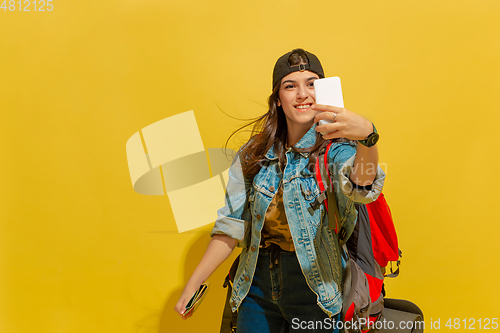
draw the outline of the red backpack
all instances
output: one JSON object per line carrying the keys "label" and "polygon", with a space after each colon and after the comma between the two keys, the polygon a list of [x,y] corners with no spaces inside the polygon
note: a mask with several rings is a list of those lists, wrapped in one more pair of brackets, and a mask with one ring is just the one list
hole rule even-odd
{"label": "red backpack", "polygon": [[[401,253],[398,247],[398,241],[390,210],[383,194],[380,194],[377,200],[366,205],[356,204],[358,215],[357,222],[353,230],[345,230],[340,223],[340,218],[332,182],[328,170],[327,155],[324,149],[316,160],[315,175],[322,194],[315,203],[311,205],[314,210],[322,200],[329,214],[329,229],[338,234],[343,250],[343,255],[347,265],[344,276],[342,316],[345,324],[351,323],[352,328],[346,327],[347,332],[362,331],[367,333],[381,317],[384,309],[384,292],[383,284],[385,276],[396,277],[399,272],[399,259]],[[385,275],[385,267],[392,261],[397,262],[398,269],[393,273],[391,266],[391,274]],[[327,152],[332,144],[331,141],[326,148]]]}

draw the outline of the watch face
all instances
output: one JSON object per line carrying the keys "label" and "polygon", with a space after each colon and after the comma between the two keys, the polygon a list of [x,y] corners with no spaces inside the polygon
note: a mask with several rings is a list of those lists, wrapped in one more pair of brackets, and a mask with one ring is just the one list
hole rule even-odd
{"label": "watch face", "polygon": [[367,143],[366,145],[367,147],[371,147],[375,145],[378,141],[379,140],[379,136],[378,133],[373,133],[367,138],[366,143]]}

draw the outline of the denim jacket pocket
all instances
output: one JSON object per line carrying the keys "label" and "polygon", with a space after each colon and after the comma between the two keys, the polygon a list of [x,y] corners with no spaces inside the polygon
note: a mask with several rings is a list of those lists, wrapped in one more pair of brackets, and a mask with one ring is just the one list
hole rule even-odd
{"label": "denim jacket pocket", "polygon": [[310,177],[306,178],[302,178],[300,184],[302,196],[308,201],[312,201],[316,199],[319,195],[319,189],[316,184],[316,181],[314,177]]}
{"label": "denim jacket pocket", "polygon": [[254,200],[253,204],[252,215],[255,216],[258,214],[264,215],[266,211],[268,206],[273,198],[277,192],[280,185],[280,180],[276,177],[272,177],[271,179],[267,179],[263,181],[259,180],[261,183],[254,181],[252,185],[252,190],[254,194]]}
{"label": "denim jacket pocket", "polygon": [[319,197],[320,192],[314,173],[305,167],[299,174],[300,185],[302,194],[306,200],[310,201],[314,200],[318,195]]}

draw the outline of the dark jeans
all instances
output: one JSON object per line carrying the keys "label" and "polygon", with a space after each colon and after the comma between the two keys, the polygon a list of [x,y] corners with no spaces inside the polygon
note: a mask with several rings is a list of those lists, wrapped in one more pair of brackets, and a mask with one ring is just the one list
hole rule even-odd
{"label": "dark jeans", "polygon": [[278,247],[272,246],[266,249],[260,249],[256,270],[250,290],[238,310],[237,333],[256,333],[313,332],[340,332],[335,327],[335,320],[340,317],[334,315],[334,319],[330,319],[317,303],[317,296],[308,286],[297,259],[295,252],[279,251]]}

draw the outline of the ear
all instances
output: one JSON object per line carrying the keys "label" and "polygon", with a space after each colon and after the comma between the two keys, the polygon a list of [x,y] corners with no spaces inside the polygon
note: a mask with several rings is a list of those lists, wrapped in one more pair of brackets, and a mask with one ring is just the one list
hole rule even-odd
{"label": "ear", "polygon": [[277,100],[277,106],[280,107],[281,106],[281,102],[279,98]]}

